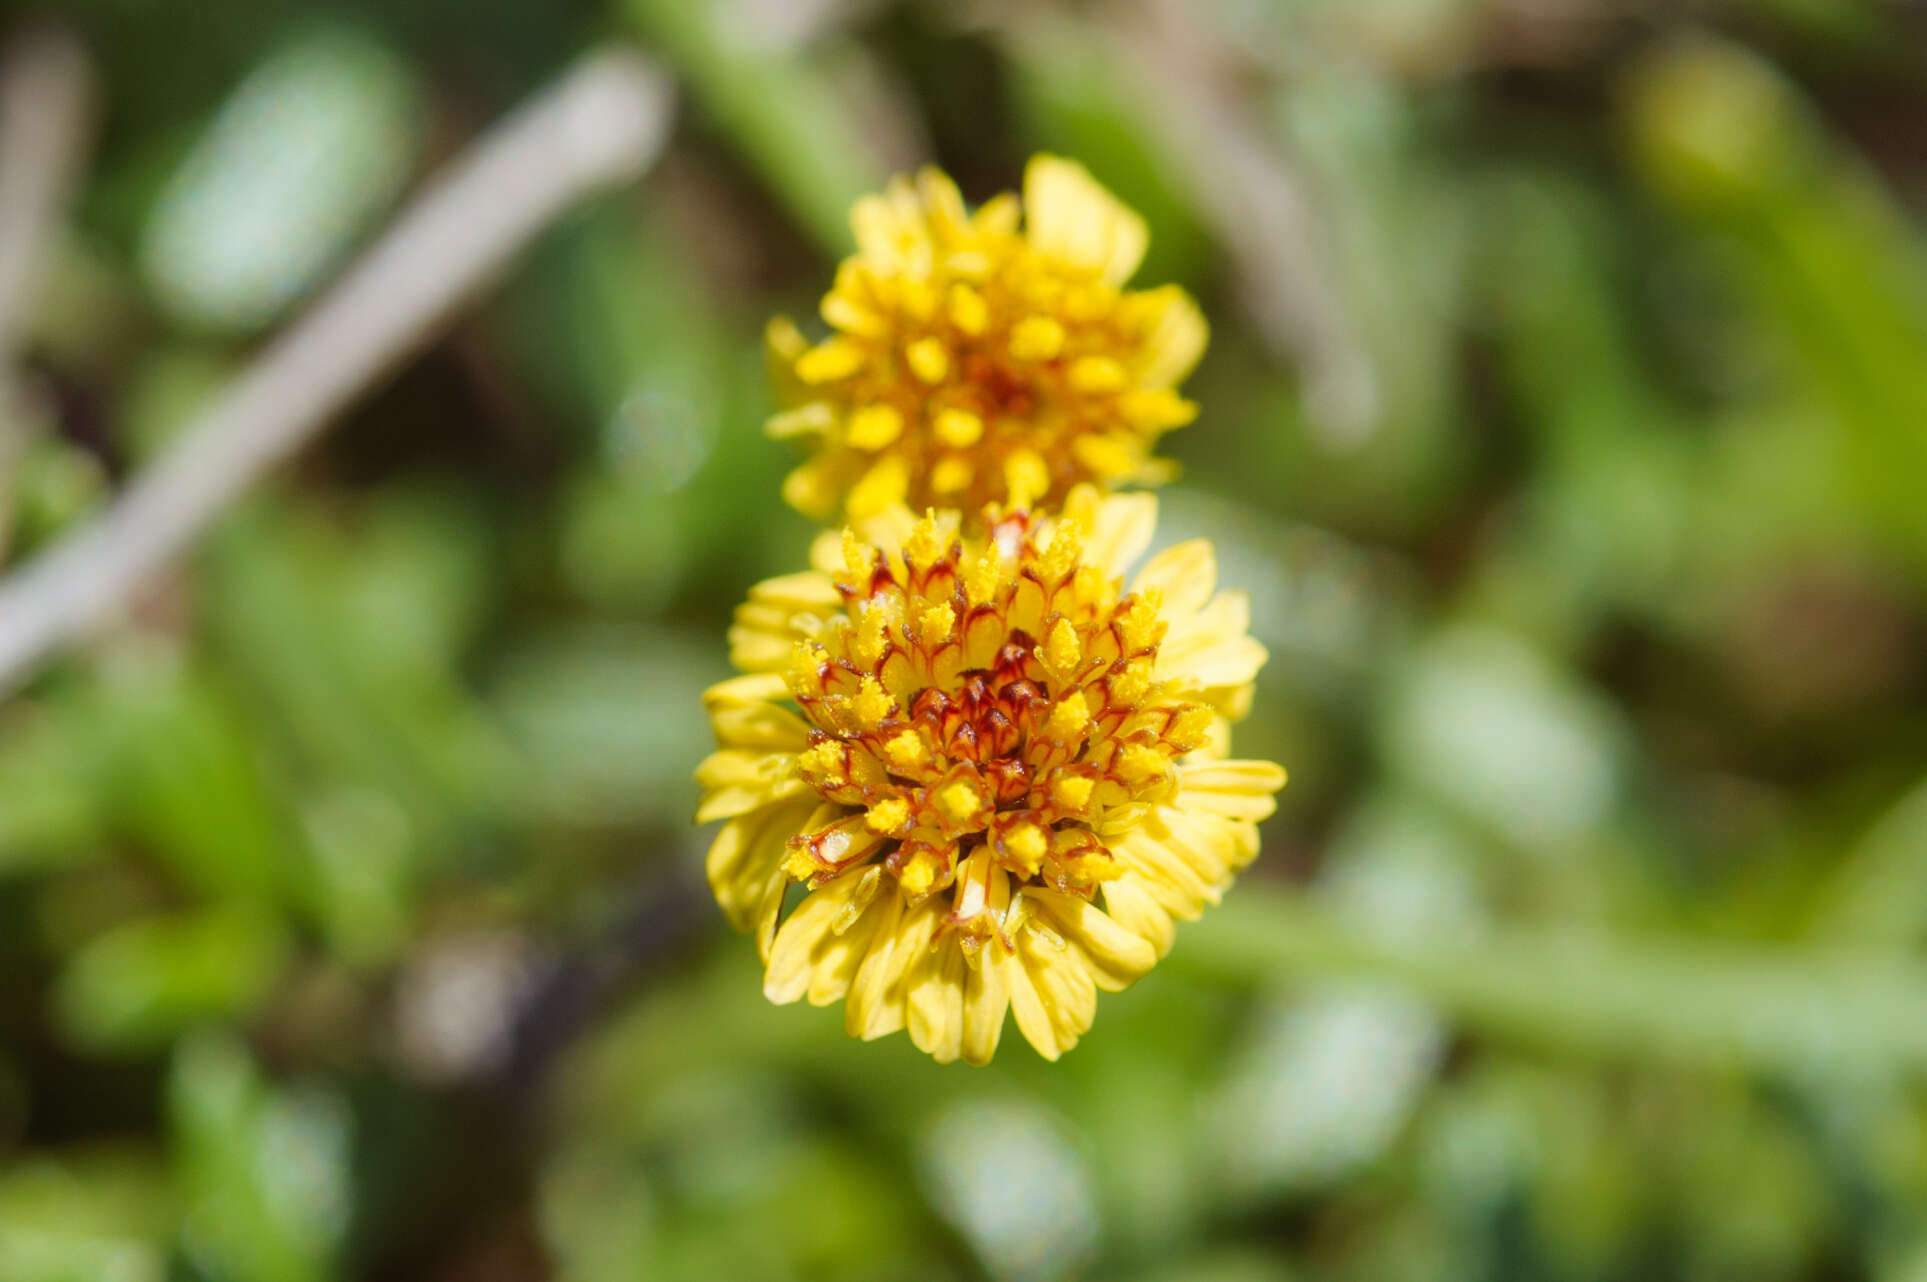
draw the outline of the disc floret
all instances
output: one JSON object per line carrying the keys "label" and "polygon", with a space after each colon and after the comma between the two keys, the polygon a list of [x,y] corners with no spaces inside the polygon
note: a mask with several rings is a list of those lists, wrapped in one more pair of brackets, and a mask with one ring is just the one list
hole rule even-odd
{"label": "disc floret", "polygon": [[724,820],[706,861],[711,885],[729,920],[755,937],[772,1002],[844,1003],[846,1030],[867,1040],[901,1030],[939,1062],[992,1058],[1008,1015],[1036,1051],[1054,1060],[1091,1028],[1099,992],[1127,988],[1173,946],[1176,922],[1200,916],[1258,851],[1258,828],[1285,776],[1273,763],[1228,758],[1229,725],[1246,711],[1265,649],[1249,636],[1244,594],[1216,589],[1216,558],[1208,541],[1181,542],[1148,559],[1126,589],[1124,576],[1155,536],[1156,501],[1148,494],[1106,496],[1081,485],[1054,514],[992,505],[964,533],[954,510],[915,522],[896,508],[849,534],[819,538],[808,570],[759,583],[736,613],[730,656],[741,673],[706,694],[719,747],[696,772],[705,794],[697,818]]}
{"label": "disc floret", "polygon": [[1175,761],[1207,742],[1214,714],[1206,705],[1173,697],[1154,676],[1163,628],[1155,588],[1121,596],[1118,581],[1081,562],[1082,532],[1073,521],[1059,522],[1045,544],[1029,511],[990,515],[987,538],[967,545],[933,517],[924,518],[894,557],[846,535],[843,573],[834,580],[843,616],[797,648],[785,684],[811,728],[797,771],[838,815],[789,839],[785,871],[816,888],[867,862],[877,864],[911,900],[950,890],[953,925],[978,941],[990,928],[985,890],[992,867],[1006,875],[1016,892],[1032,885],[1086,898],[1121,870],[1106,842],[1176,791]]}
{"label": "disc floret", "polygon": [[814,344],[786,319],[771,324],[768,341],[787,408],[769,422],[771,434],[813,440],[815,454],[786,481],[785,498],[808,515],[866,517],[898,502],[974,512],[990,501],[1055,504],[1076,484],[1154,483],[1171,470],[1149,454],[1161,434],[1191,422],[1197,408],[1176,390],[1204,350],[1207,328],[1194,302],[1175,285],[1140,291],[1125,288],[1148,244],[1144,223],[1073,162],[1040,155],[1027,168],[1022,201],[1006,193],[969,212],[951,180],[931,168],[858,202],[851,218],[859,251],[841,265],[819,311],[832,332]]}

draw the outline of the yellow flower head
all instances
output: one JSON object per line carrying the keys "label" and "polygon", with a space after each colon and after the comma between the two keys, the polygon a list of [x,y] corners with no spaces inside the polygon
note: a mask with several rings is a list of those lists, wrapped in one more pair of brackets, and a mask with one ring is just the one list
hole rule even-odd
{"label": "yellow flower head", "polygon": [[[1229,719],[1245,712],[1265,650],[1249,636],[1243,594],[1215,592],[1215,555],[1205,540],[1179,545],[1151,560],[1127,590],[1120,575],[1149,543],[1157,512],[1151,495],[1101,497],[1088,485],[1071,491],[1060,518],[990,507],[981,538],[959,536],[957,514],[871,523],[872,543],[853,534],[819,539],[813,570],[760,584],[737,614],[731,658],[746,674],[711,689],[707,701],[720,748],[698,771],[706,795],[698,820],[727,819],[708,857],[710,884],[733,923],[756,934],[771,1001],[845,1002],[848,1032],[868,1040],[906,1027],[916,1045],[941,1061],[990,1059],[1009,1011],[1036,1050],[1054,1060],[1091,1026],[1097,989],[1116,991],[1146,972],[1173,942],[1173,917],[1195,918],[1258,851],[1257,821],[1269,814],[1284,773],[1270,762],[1226,760]],[[809,892],[786,918],[781,910],[793,882]]]}
{"label": "yellow flower head", "polygon": [[770,421],[772,435],[818,437],[817,453],[787,479],[784,496],[807,515],[828,519],[840,509],[861,520],[898,501],[918,512],[931,505],[975,512],[988,502],[1056,504],[1077,483],[1153,482],[1169,471],[1148,455],[1161,433],[1190,422],[1196,409],[1174,390],[1204,351],[1207,326],[1193,301],[1175,285],[1137,292],[1124,289],[1147,247],[1146,225],[1072,162],[1040,155],[1027,166],[1022,204],[1006,193],[970,213],[950,179],[931,168],[858,202],[851,216],[859,252],[842,264],[820,311],[833,333],[812,346],[787,319],[773,322],[768,337],[786,409]]}

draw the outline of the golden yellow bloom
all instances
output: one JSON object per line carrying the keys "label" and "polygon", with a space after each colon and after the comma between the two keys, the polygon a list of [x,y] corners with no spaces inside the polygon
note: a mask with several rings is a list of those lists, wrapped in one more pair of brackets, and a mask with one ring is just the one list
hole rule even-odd
{"label": "golden yellow bloom", "polygon": [[[846,1002],[847,1030],[868,1040],[906,1027],[916,1045],[940,1060],[988,1061],[1009,1011],[1037,1051],[1054,1060],[1091,1026],[1097,990],[1118,991],[1148,970],[1173,942],[1173,918],[1195,918],[1258,851],[1257,821],[1269,814],[1285,774],[1269,762],[1226,760],[1229,719],[1245,712],[1265,650],[1248,635],[1244,595],[1215,591],[1215,554],[1201,539],[1152,558],[1126,592],[1121,576],[1152,538],[1156,500],[1145,494],[1101,498],[1087,485],[1070,492],[1061,518],[990,508],[983,538],[959,537],[955,512],[911,522],[901,510],[869,524],[874,544],[851,533],[819,539],[812,570],[759,584],[738,612],[730,643],[740,675],[706,696],[720,749],[698,771],[706,795],[698,820],[727,819],[708,857],[709,880],[732,923],[756,935],[771,1001]],[[784,919],[785,891],[800,881],[809,892]]]}
{"label": "golden yellow bloom", "polygon": [[896,503],[976,511],[989,502],[1056,503],[1077,483],[1156,482],[1169,470],[1148,456],[1160,435],[1193,419],[1196,408],[1174,390],[1203,353],[1207,326],[1193,301],[1177,286],[1127,292],[1148,240],[1145,224],[1072,162],[1040,155],[1027,167],[1022,205],[1007,193],[968,213],[952,181],[934,169],[894,180],[886,193],[859,200],[851,216],[859,252],[842,264],[820,311],[833,334],[812,346],[787,319],[773,322],[768,337],[787,409],[769,422],[772,435],[819,437],[816,454],[787,479],[784,496],[805,514],[826,519],[842,508],[859,520]]}

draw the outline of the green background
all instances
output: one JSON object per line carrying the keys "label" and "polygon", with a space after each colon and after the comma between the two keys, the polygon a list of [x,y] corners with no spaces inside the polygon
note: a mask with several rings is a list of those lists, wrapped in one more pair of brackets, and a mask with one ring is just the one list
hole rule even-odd
{"label": "green background", "polygon": [[[1927,19],[1919,5],[1815,1],[1376,0],[1045,3],[84,0],[57,8],[96,62],[101,126],[19,354],[24,455],[5,483],[7,557],[17,564],[101,507],[466,141],[597,44],[634,43],[677,81],[678,123],[648,177],[572,211],[433,344],[220,521],[130,614],[0,705],[0,1278],[7,1282],[472,1282],[761,1279],[1921,1282],[1927,1271],[1927,292]],[[708,746],[699,691],[724,675],[727,613],[755,579],[797,567],[810,529],[775,497],[794,455],[759,432],[770,408],[759,331],[775,311],[808,317],[847,241],[847,204],[890,172],[934,157],[976,201],[1014,185],[1035,149],[1075,156],[1148,218],[1154,241],[1139,283],[1182,283],[1214,322],[1160,538],[1211,535],[1272,656],[1237,747],[1292,771],[1254,871],[1054,1067],[1009,1033],[990,1069],[933,1066],[903,1039],[847,1042],[838,1012],[766,1005],[748,941],[730,935],[702,886],[691,769]]]}

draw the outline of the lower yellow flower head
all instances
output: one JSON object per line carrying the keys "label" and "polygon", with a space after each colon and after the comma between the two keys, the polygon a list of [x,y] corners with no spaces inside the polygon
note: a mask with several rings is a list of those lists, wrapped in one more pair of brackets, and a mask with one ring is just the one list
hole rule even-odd
{"label": "lower yellow flower head", "polygon": [[951,180],[932,168],[857,203],[851,218],[859,251],[842,264],[820,311],[834,333],[813,346],[785,319],[770,326],[770,344],[787,410],[770,421],[772,435],[817,437],[819,450],[786,482],[785,497],[806,514],[825,519],[842,510],[860,520],[898,502],[975,511],[990,501],[1057,503],[1075,483],[1155,482],[1169,470],[1148,457],[1160,434],[1191,421],[1196,408],[1174,390],[1204,351],[1207,326],[1192,300],[1174,285],[1140,292],[1125,289],[1148,244],[1145,224],[1072,162],[1040,155],[1027,168],[1022,203],[1004,194],[970,214]]}
{"label": "lower yellow flower head", "polygon": [[[906,1027],[916,1045],[940,1060],[988,1061],[1009,1012],[1037,1051],[1054,1060],[1091,1026],[1097,989],[1119,990],[1150,969],[1173,941],[1173,918],[1195,918],[1258,851],[1257,821],[1270,813],[1285,774],[1269,762],[1227,760],[1228,720],[1245,712],[1265,650],[1248,635],[1245,597],[1215,590],[1215,559],[1209,542],[1184,543],[1151,560],[1126,591],[1120,575],[1152,538],[1156,500],[1144,494],[1103,498],[1086,486],[1069,494],[1061,518],[990,508],[983,538],[959,538],[955,513],[872,522],[873,545],[851,533],[819,540],[813,570],[760,584],[737,614],[731,657],[747,675],[716,685],[706,698],[720,748],[698,771],[706,795],[698,819],[727,819],[708,857],[710,884],[733,923],[756,934],[771,1001],[845,1002],[848,1032],[868,1040]],[[784,918],[785,893],[797,882],[809,892]]]}

